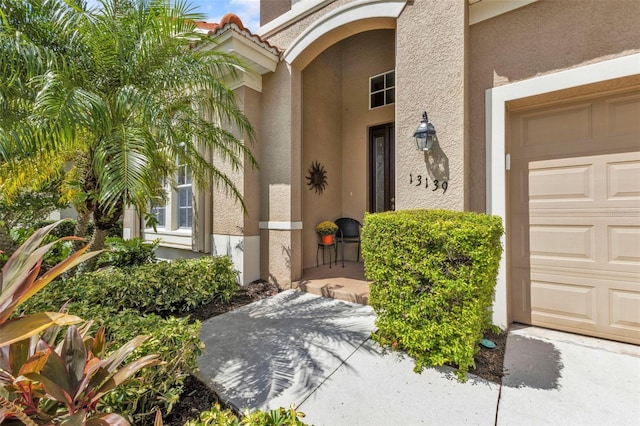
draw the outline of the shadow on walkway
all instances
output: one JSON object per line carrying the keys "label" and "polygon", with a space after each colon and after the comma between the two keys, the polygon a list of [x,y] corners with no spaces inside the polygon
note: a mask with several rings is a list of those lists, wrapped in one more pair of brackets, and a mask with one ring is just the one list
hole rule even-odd
{"label": "shadow on walkway", "polygon": [[345,362],[369,337],[374,328],[375,315],[370,307],[315,296],[291,290],[206,321],[202,324],[201,339],[207,348],[199,360],[199,378],[212,387],[227,401],[238,408],[263,409],[300,403],[340,366],[350,367]]}
{"label": "shadow on walkway", "polygon": [[508,341],[509,350],[515,353],[519,354],[517,360],[511,357],[507,357],[505,365],[505,375],[503,379],[503,385],[511,387],[525,387],[548,390],[558,389],[561,377],[561,373],[564,367],[561,358],[561,353],[552,343],[537,339],[524,336],[515,335],[511,335]]}

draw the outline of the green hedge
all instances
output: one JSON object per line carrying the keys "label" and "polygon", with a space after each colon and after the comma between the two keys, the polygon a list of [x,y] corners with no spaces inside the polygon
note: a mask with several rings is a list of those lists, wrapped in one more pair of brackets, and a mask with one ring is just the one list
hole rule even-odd
{"label": "green hedge", "polygon": [[90,304],[101,304],[108,300],[109,306],[117,310],[128,308],[135,309],[143,313],[170,313],[185,312],[214,301],[227,302],[238,290],[237,274],[229,257],[203,257],[196,259],[182,259],[169,262],[162,262],[124,268],[106,268],[77,276],[67,280],[52,283],[41,292],[39,299],[46,299],[48,294],[54,292],[56,300],[83,300]]}
{"label": "green hedge", "polygon": [[140,265],[157,262],[155,251],[160,241],[159,239],[152,242],[146,242],[141,238],[138,237],[126,240],[119,237],[108,237],[105,242],[106,251],[99,255],[96,264],[98,268],[103,267],[111,266],[120,268]]}
{"label": "green hedge", "polygon": [[[163,318],[154,314],[141,315],[138,311],[131,309],[115,309],[106,303],[102,306],[81,301],[74,301],[67,306],[70,313],[93,322],[93,332],[100,325],[104,325],[108,344],[108,351],[116,350],[137,335],[147,335],[151,337],[130,355],[130,361],[150,354],[157,354],[164,364],[144,369],[136,375],[135,379],[116,388],[101,399],[98,409],[105,412],[115,412],[126,416],[133,424],[140,425],[153,424],[154,410],[158,408],[165,414],[169,414],[182,393],[185,379],[197,369],[197,359],[204,347],[199,337],[201,325],[198,321],[190,324],[188,318]],[[51,297],[47,300],[40,299],[38,294],[33,297],[38,299],[32,306],[29,301],[25,303],[28,313],[42,311],[57,311],[64,301],[56,297],[55,293],[46,288],[40,292]]]}
{"label": "green hedge", "polygon": [[377,314],[376,326],[378,330],[374,337],[380,344],[404,350],[415,359],[415,370],[419,372],[426,366],[454,365],[458,367],[458,377],[463,381],[469,367],[474,366],[474,356],[484,332],[491,327],[491,310],[498,267],[502,252],[500,239],[504,231],[500,218],[483,214],[437,210],[407,210],[366,215],[362,235],[362,251],[367,279],[372,280],[370,302]]}
{"label": "green hedge", "polygon": [[257,410],[251,413],[245,412],[243,416],[239,418],[229,409],[223,409],[216,403],[210,409],[200,413],[198,419],[187,421],[184,426],[305,426],[306,424],[300,419],[305,417],[304,413],[297,411],[292,407],[288,409],[282,407],[268,411]]}
{"label": "green hedge", "polygon": [[145,369],[137,375],[138,379],[117,388],[102,399],[99,410],[117,412],[127,416],[137,425],[153,424],[154,407],[159,407],[164,415],[168,415],[182,392],[185,378],[197,369],[197,358],[204,347],[199,338],[200,322],[190,323],[188,318],[163,318],[153,313],[183,311],[216,299],[227,301],[238,289],[235,272],[228,258],[203,257],[198,259],[189,259],[145,265],[129,268],[107,268],[68,279],[54,281],[20,306],[27,313],[47,311],[58,311],[67,301],[69,313],[94,321],[94,327],[104,324],[110,348],[116,349],[135,336],[142,334],[151,336],[142,346],[132,354],[132,359],[149,354],[158,354],[165,364]]}

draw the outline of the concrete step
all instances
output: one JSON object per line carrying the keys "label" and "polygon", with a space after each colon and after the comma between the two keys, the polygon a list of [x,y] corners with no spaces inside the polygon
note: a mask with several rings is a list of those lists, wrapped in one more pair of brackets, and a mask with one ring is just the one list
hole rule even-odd
{"label": "concrete step", "polygon": [[343,269],[340,263],[329,268],[328,264],[318,267],[305,269],[301,280],[294,283],[293,287],[306,292],[313,294],[345,301],[367,305],[369,297],[369,282],[364,279],[364,267],[362,263],[356,262],[345,262],[345,266]]}

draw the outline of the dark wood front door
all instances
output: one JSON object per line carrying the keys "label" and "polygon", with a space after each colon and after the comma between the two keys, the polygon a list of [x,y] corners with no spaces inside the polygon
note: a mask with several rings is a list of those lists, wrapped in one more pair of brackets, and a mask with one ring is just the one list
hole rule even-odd
{"label": "dark wood front door", "polygon": [[370,201],[369,212],[380,212],[384,211],[395,210],[395,158],[394,135],[394,123],[387,124],[370,128],[369,157],[369,188],[370,192],[369,197]]}

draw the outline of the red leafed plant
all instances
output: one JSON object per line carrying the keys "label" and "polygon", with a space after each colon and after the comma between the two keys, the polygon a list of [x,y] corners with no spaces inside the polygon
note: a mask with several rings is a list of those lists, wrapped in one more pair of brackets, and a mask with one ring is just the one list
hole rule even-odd
{"label": "red leafed plant", "polygon": [[[27,425],[48,424],[83,425],[128,425],[126,419],[115,413],[96,413],[96,406],[101,397],[131,377],[142,368],[160,363],[156,355],[148,355],[120,367],[124,360],[148,337],[138,336],[105,358],[106,343],[103,328],[98,329],[94,337],[87,335],[91,323],[86,323],[79,328],[74,325],[83,321],[79,317],[62,313],[41,313],[9,320],[11,315],[19,305],[62,273],[100,252],[85,253],[87,245],[39,277],[43,256],[55,242],[40,247],[43,239],[59,222],[36,231],[12,256],[3,267],[0,283],[0,423],[19,421]],[[61,326],[69,326],[62,341],[55,345]]]}

